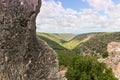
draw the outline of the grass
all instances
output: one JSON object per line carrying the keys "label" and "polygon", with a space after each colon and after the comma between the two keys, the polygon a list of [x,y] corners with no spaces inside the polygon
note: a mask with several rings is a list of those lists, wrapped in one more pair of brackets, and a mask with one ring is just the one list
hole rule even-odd
{"label": "grass", "polygon": [[67,49],[71,50],[78,46],[79,44],[87,41],[88,40],[90,39],[87,39],[91,37],[85,36],[87,37],[76,39],[78,38],[73,38],[76,36],[73,34],[56,34],[48,33],[50,34],[44,33],[38,33],[36,34],[42,37],[45,37],[57,43],[63,47]]}

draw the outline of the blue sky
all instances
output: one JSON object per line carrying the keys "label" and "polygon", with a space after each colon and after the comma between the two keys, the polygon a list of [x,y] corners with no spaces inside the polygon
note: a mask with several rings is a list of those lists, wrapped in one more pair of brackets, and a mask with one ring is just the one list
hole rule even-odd
{"label": "blue sky", "polygon": [[115,32],[115,31],[119,32],[120,30],[120,0],[43,0],[41,9],[40,13],[37,18],[36,22],[37,26],[37,32],[41,32],[60,33],[74,33],[81,34],[79,33],[97,32]]}
{"label": "blue sky", "polygon": [[58,1],[62,2],[63,7],[66,8],[70,8],[78,11],[84,9],[82,8],[86,8],[90,7],[88,3],[84,0],[55,0],[57,3]]}

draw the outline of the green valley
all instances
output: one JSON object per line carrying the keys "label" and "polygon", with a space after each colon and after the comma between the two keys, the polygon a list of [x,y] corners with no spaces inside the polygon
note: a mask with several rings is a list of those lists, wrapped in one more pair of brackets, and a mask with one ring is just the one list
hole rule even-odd
{"label": "green valley", "polygon": [[[107,44],[111,42],[112,41],[120,41],[120,32],[108,32],[110,33],[106,32],[107,33],[103,32],[105,33],[93,33],[81,34],[77,35],[71,34],[58,34],[48,33],[50,34],[46,33],[37,33],[37,35],[47,42],[48,42],[49,45],[53,45],[53,43],[57,43],[60,46],[64,48],[69,50],[76,51],[76,53],[80,53],[93,54],[99,54],[103,52],[107,52],[106,51]],[[50,43],[46,40],[50,40],[54,42]],[[50,47],[55,47],[56,45],[52,46]]]}
{"label": "green valley", "polygon": [[[79,36],[79,37],[74,34],[58,34],[48,33],[50,34],[46,33],[37,33],[38,36],[42,37],[47,38],[57,43],[63,47],[70,50],[74,49],[76,47],[81,43],[85,42],[91,38],[93,36],[89,35],[83,35]],[[44,40],[44,39],[43,38],[43,40]]]}
{"label": "green valley", "polygon": [[[98,61],[97,59],[102,56],[104,58],[108,56],[107,49],[107,44],[113,41],[120,41],[120,32],[103,32],[99,33],[89,33],[76,35],[72,34],[62,34],[44,33],[37,33],[38,37],[39,38],[40,38],[48,43],[50,47],[51,47],[55,50],[58,55],[59,64],[60,70],[66,68],[68,68],[68,70],[66,74],[66,76],[68,79],[69,80],[117,80],[114,76],[114,75],[111,68],[107,68],[105,64]],[[104,69],[106,72],[103,73]]]}

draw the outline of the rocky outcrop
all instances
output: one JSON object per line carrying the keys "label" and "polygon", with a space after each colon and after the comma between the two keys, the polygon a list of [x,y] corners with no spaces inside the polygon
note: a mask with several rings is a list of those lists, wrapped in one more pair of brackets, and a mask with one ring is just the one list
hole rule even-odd
{"label": "rocky outcrop", "polygon": [[67,80],[67,79],[65,75],[68,69],[68,68],[63,66],[59,66],[59,73],[58,71],[59,76],[58,74],[59,80]]}
{"label": "rocky outcrop", "polygon": [[36,30],[35,21],[36,17],[39,12],[39,8],[41,7],[41,0],[0,0],[0,80],[57,80],[58,65],[57,56],[55,52],[43,41],[36,38]]}
{"label": "rocky outcrop", "polygon": [[118,79],[119,80],[120,80],[120,42],[112,42],[108,44],[107,49],[107,50],[109,54],[108,58],[107,58],[103,61],[110,67],[111,67],[115,75]]}
{"label": "rocky outcrop", "polygon": [[67,77],[66,79],[65,75],[67,71],[68,70],[61,70],[61,72],[60,70],[58,74],[60,75],[58,77],[60,78],[57,80],[67,80]]}

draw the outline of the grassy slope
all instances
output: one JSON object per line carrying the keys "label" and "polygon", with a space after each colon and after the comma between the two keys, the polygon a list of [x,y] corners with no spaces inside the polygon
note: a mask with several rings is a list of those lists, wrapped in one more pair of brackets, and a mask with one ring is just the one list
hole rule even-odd
{"label": "grassy slope", "polygon": [[[59,65],[69,66],[68,65],[68,63],[69,65],[72,58],[74,54],[75,56],[75,52],[67,49],[63,47],[56,42],[51,40],[48,38],[47,37],[38,35],[38,37],[39,37],[43,40],[47,42],[50,47],[51,47],[57,52],[59,61]],[[66,59],[67,59],[67,60],[66,61]]]}
{"label": "grassy slope", "polygon": [[65,33],[67,34],[52,34],[55,36],[59,39],[66,41],[68,41],[72,39],[74,36],[75,38],[75,34],[69,34]]}
{"label": "grassy slope", "polygon": [[94,37],[93,37],[84,43],[83,43],[79,45],[75,48],[73,49],[78,53],[85,53],[90,54],[88,53],[93,54],[98,54],[99,53],[100,54],[106,52],[107,46],[107,44],[111,42],[112,41],[120,41],[120,32],[115,32],[117,33],[98,33],[94,34]]}
{"label": "grassy slope", "polygon": [[80,44],[85,42],[89,40],[91,37],[92,39],[93,34],[88,34],[90,35],[86,34],[82,34],[78,36],[75,36],[74,38],[67,42],[63,44],[64,47],[68,49],[72,50]]}
{"label": "grassy slope", "polygon": [[[72,39],[75,35],[73,34],[58,34],[48,33],[50,34],[46,33],[37,33],[37,35],[43,36],[48,38],[56,42],[61,43],[63,43]],[[64,42],[62,42],[62,41],[63,41]]]}
{"label": "grassy slope", "polygon": [[[88,53],[93,54],[91,53],[96,54],[106,52],[107,44],[112,41],[120,41],[120,32],[116,32],[114,33],[97,33],[81,34],[76,36],[71,34],[49,34],[45,33],[43,34],[37,33],[39,36],[47,38],[53,41],[54,42],[55,42],[61,46],[67,49],[76,51],[76,53]],[[66,36],[70,36],[68,37],[67,37]],[[65,39],[65,37],[67,38]],[[67,41],[68,40],[70,41]]]}
{"label": "grassy slope", "polygon": [[55,50],[64,50],[65,48],[58,44],[58,43],[51,40],[50,39],[43,36],[37,36],[39,37],[43,40],[48,43],[48,45],[54,49]]}
{"label": "grassy slope", "polygon": [[75,37],[75,35],[73,34],[53,34],[49,33],[51,34],[43,33],[38,33],[36,34],[42,37],[45,37],[57,43],[67,49],[72,50],[73,49],[80,44],[80,43],[85,42],[90,39],[90,36],[85,34],[84,34],[79,37]]}

